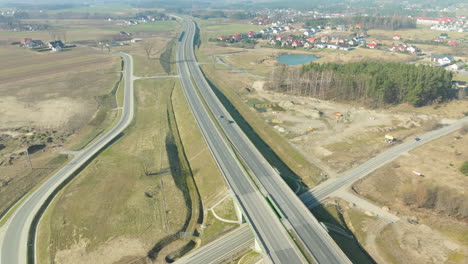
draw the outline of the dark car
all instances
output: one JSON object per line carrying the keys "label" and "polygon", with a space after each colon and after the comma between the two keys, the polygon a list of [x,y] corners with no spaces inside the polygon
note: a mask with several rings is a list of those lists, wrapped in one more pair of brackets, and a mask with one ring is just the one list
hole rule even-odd
{"label": "dark car", "polygon": [[220,115],[219,118],[221,118],[221,119],[225,117],[222,115]]}
{"label": "dark car", "polygon": [[418,137],[414,139],[417,141],[419,141],[422,140]]}

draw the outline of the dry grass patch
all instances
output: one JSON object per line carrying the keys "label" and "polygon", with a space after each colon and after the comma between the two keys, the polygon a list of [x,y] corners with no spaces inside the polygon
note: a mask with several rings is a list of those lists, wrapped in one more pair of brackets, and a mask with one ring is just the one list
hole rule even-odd
{"label": "dry grass patch", "polygon": [[[66,52],[41,54],[9,45],[0,45],[0,56],[5,57],[0,63],[0,92],[2,96],[0,103],[0,144],[7,146],[0,151],[0,201],[0,213],[39,182],[65,162],[66,158],[58,156],[60,151],[87,140],[114,120],[117,116],[117,111],[108,113],[109,108],[116,107],[111,92],[119,79],[120,59],[116,56],[104,55],[90,49],[81,48]],[[43,146],[44,148],[31,154],[33,169],[29,169],[25,155],[21,155],[29,146]],[[103,113],[96,115],[98,110]]]}
{"label": "dry grass patch", "polygon": [[[65,264],[72,260],[75,252],[81,252],[80,262],[84,263],[88,261],[95,262],[99,260],[115,261],[122,257],[140,255],[151,249],[158,240],[181,229],[188,211],[183,192],[186,190],[180,184],[184,176],[170,167],[173,153],[169,151],[166,140],[169,133],[167,109],[174,80],[146,80],[136,82],[135,86],[138,108],[134,125],[126,132],[126,136],[104,151],[87,167],[57,196],[55,204],[48,209],[49,217],[45,216],[39,230],[40,252],[51,252],[43,255],[41,259],[60,260]],[[138,251],[133,252],[134,247],[119,247],[118,254],[112,254],[116,250],[103,250],[116,240],[121,241],[114,245],[137,242]],[[98,258],[90,258],[95,252],[110,253]],[[46,239],[49,231],[50,237]]]}

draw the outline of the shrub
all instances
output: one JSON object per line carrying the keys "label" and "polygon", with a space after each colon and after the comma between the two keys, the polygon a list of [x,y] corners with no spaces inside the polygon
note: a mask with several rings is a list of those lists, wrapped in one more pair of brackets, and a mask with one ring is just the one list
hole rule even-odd
{"label": "shrub", "polygon": [[466,176],[468,176],[468,161],[465,161],[461,167],[460,168],[460,172],[461,172]]}

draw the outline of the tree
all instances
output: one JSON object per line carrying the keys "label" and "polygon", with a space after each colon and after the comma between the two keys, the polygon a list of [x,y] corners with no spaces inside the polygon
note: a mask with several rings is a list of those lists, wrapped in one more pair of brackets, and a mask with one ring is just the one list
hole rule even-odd
{"label": "tree", "polygon": [[145,43],[144,41],[142,45],[147,57],[147,59],[150,59],[150,57],[152,54],[154,50],[155,46],[155,42],[153,41],[146,41]]}

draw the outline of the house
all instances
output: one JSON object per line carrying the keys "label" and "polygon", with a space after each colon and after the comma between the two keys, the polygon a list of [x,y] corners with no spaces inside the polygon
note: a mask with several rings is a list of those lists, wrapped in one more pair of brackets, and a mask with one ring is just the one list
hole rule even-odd
{"label": "house", "polygon": [[433,54],[431,58],[431,61],[437,62],[439,66],[444,66],[454,62],[454,60],[453,56],[447,55],[441,55]]}
{"label": "house", "polygon": [[318,43],[314,45],[316,46],[314,47],[321,48],[326,48],[327,45],[324,43]]}
{"label": "house", "polygon": [[453,46],[457,46],[459,43],[458,42],[454,40],[451,40],[447,42],[449,44],[447,45]]}
{"label": "house", "polygon": [[366,46],[371,49],[373,49],[378,46],[377,45],[376,43],[368,43]]}
{"label": "house", "polygon": [[220,41],[224,41],[228,38],[225,36],[220,36],[216,39]]}
{"label": "house", "polygon": [[143,40],[139,38],[135,38],[130,41],[133,43],[141,42]]}
{"label": "house", "polygon": [[308,29],[303,33],[306,37],[311,36],[318,32],[320,30],[313,28],[309,28],[311,29]]}
{"label": "house", "polygon": [[339,50],[342,50],[347,51],[351,50],[351,46],[350,48],[349,44],[345,43],[339,45]]}
{"label": "house", "polygon": [[465,64],[463,62],[459,62],[454,64],[453,64],[447,67],[449,70],[454,71],[460,70],[464,68]]}
{"label": "house", "polygon": [[354,27],[358,29],[364,28],[363,27],[363,25],[361,24],[356,24]]}
{"label": "house", "polygon": [[291,46],[295,48],[298,47],[302,46],[302,43],[296,40],[292,42]]}
{"label": "house", "polygon": [[413,54],[419,52],[419,49],[417,47],[413,46],[410,46],[406,48],[406,51]]}
{"label": "house", "polygon": [[312,47],[312,45],[308,42],[307,42],[302,46],[306,49],[307,47],[307,49]]}
{"label": "house", "polygon": [[336,28],[337,31],[346,31],[347,29],[346,25],[338,25]]}
{"label": "house", "polygon": [[25,44],[30,41],[32,41],[32,38],[25,38],[21,40],[20,43],[24,45]]}
{"label": "house", "polygon": [[307,41],[310,43],[314,43],[316,40],[316,38],[310,37],[311,38],[307,38]]}
{"label": "house", "polygon": [[62,51],[65,46],[62,42],[63,41],[57,40],[56,41],[52,41],[48,43],[48,47],[53,51],[58,52],[58,51]]}
{"label": "house", "polygon": [[441,33],[439,37],[439,38],[444,39],[448,38],[448,34],[446,33]]}
{"label": "house", "polygon": [[44,46],[44,43],[40,40],[31,40],[24,44],[25,47],[30,48],[38,48]]}
{"label": "house", "polygon": [[255,36],[255,32],[251,31],[249,31],[247,35],[249,39],[250,38],[253,38]]}
{"label": "house", "polygon": [[401,39],[401,35],[399,34],[394,34],[393,36],[393,40],[400,40]]}
{"label": "house", "polygon": [[338,45],[336,44],[329,44],[328,43],[327,48],[332,49],[338,49]]}

